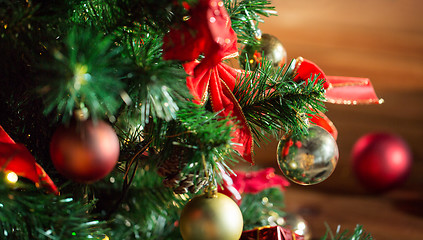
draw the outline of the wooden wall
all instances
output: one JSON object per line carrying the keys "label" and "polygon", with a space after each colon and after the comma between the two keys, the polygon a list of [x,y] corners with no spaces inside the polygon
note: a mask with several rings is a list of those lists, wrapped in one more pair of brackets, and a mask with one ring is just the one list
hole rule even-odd
{"label": "wooden wall", "polygon": [[[316,63],[329,75],[338,75],[370,78],[377,93],[385,102],[381,105],[350,106],[327,104],[327,114],[339,130],[338,142],[340,153],[339,163],[333,175],[326,181],[318,185],[305,187],[292,185],[287,192],[287,209],[305,214],[313,224],[313,230],[319,234],[324,232],[323,220],[333,224],[340,224],[350,228],[361,222],[379,222],[369,226],[369,231],[375,233],[376,239],[423,239],[423,181],[423,16],[423,1],[413,0],[369,0],[365,1],[343,0],[273,0],[279,15],[267,18],[260,28],[263,33],[270,33],[279,38],[284,45],[290,59],[301,56]],[[412,171],[406,183],[403,187],[384,194],[370,195],[357,182],[351,170],[351,150],[354,143],[365,134],[376,131],[394,133],[403,138],[410,147],[414,159]],[[257,150],[256,161],[259,166],[276,166],[276,139],[269,144]],[[399,202],[405,203],[407,210],[400,206],[394,205]],[[307,210],[307,205],[313,207]]]}

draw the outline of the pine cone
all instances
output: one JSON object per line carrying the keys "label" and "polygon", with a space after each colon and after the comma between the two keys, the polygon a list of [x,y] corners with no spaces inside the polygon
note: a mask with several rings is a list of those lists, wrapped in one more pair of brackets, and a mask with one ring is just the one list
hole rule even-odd
{"label": "pine cone", "polygon": [[175,146],[172,155],[162,163],[158,169],[158,174],[163,177],[163,185],[166,187],[173,188],[173,191],[177,194],[184,194],[188,192],[195,193],[199,191],[207,182],[206,179],[200,178],[199,174],[190,174],[183,176],[181,171],[187,164],[185,148],[180,146]]}
{"label": "pine cone", "polygon": [[186,164],[185,156],[185,152],[183,147],[175,147],[171,156],[163,162],[161,166],[158,169],[158,174],[163,177],[167,177],[175,175],[181,172],[181,171]]}

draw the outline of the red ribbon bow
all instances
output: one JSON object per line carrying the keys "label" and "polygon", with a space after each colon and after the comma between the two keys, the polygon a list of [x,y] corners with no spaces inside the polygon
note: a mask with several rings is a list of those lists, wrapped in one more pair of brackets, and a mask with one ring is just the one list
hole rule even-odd
{"label": "red ribbon bow", "polygon": [[57,194],[59,193],[57,188],[53,182],[41,166],[36,163],[35,159],[27,149],[24,145],[14,142],[12,138],[6,133],[4,129],[0,125],[0,170],[5,171],[11,171],[15,173],[19,176],[29,179],[35,183],[37,187],[41,186],[45,188],[50,192]]}
{"label": "red ribbon bow", "polygon": [[[191,62],[184,64],[185,71],[190,75],[187,78],[187,86],[194,98],[194,102],[200,104],[204,104],[207,98],[210,98],[212,108],[222,116],[233,116],[237,122],[238,126],[232,133],[232,141],[237,143],[234,147],[246,161],[253,163],[252,153],[253,147],[251,130],[247,122],[240,106],[232,92],[234,89],[237,78],[241,75],[243,71],[234,69],[223,63],[222,60],[234,57],[238,55],[237,42],[237,37],[231,26],[231,21],[222,1],[216,0],[200,0],[195,7],[189,9],[190,18],[181,25],[171,29],[169,33],[164,37],[164,59],[174,59]],[[200,62],[196,60],[201,53],[205,56]]]}
{"label": "red ribbon bow", "polygon": [[[348,77],[338,76],[326,76],[322,69],[321,69],[314,63],[301,57],[300,57],[295,60],[295,67],[293,73],[294,77],[294,81],[308,81],[315,76],[318,75],[315,81],[324,80],[323,86],[326,90],[325,96],[327,102],[338,104],[354,104],[352,105],[361,104],[381,104],[384,100],[378,98],[369,79],[367,78]],[[337,135],[337,131],[334,125],[324,113],[319,113],[320,116],[317,115],[313,115],[311,121],[327,130],[334,138],[336,141]]]}

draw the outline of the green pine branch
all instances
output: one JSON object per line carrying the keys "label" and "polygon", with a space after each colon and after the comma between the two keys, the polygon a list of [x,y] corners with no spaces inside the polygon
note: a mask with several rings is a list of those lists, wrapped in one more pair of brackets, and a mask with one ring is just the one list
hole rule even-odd
{"label": "green pine branch", "polygon": [[48,58],[39,65],[40,71],[40,76],[38,76],[44,83],[39,91],[43,96],[45,104],[45,115],[54,111],[62,117],[62,122],[68,122],[72,115],[75,109],[87,109],[91,117],[95,119],[102,118],[106,115],[112,116],[120,105],[120,95],[123,90],[123,84],[120,80],[123,68],[122,61],[119,57],[121,49],[113,45],[113,41],[110,36],[106,37],[92,29],[73,28],[69,32],[65,40],[65,46],[61,49],[52,49],[52,58]]}
{"label": "green pine branch", "polygon": [[56,196],[52,194],[45,194],[35,189],[32,182],[26,183],[21,180],[14,184],[6,183],[4,174],[1,174],[0,187],[0,225],[2,230],[0,233],[0,239],[19,239],[23,240],[40,239],[52,240],[67,239],[103,239],[107,230],[105,222],[97,220],[94,216],[88,214],[94,207],[94,202],[88,203],[76,200],[69,196]]}
{"label": "green pine branch", "polygon": [[258,43],[256,36],[261,33],[258,26],[259,22],[263,22],[262,16],[268,17],[276,14],[275,8],[271,4],[270,0],[225,0],[224,3],[232,22],[232,27],[237,34],[239,43],[248,44],[253,44]]}
{"label": "green pine branch", "polygon": [[208,178],[212,182],[221,182],[221,175],[218,164],[224,167],[226,171],[231,172],[229,165],[236,161],[231,154],[234,153],[231,144],[233,126],[229,123],[229,119],[222,118],[216,113],[209,112],[202,106],[197,105],[193,103],[187,103],[186,107],[178,111],[177,116],[177,120],[169,124],[164,136],[161,140],[160,145],[156,148],[160,150],[159,163],[173,156],[175,148],[182,148],[184,153],[182,157],[186,162],[186,166],[182,170],[182,175],[194,174],[201,178]]}
{"label": "green pine branch", "polygon": [[289,132],[295,135],[302,135],[307,133],[307,125],[303,114],[316,114],[325,110],[323,103],[324,99],[324,91],[321,81],[313,85],[314,81],[309,81],[309,85],[304,82],[299,83],[292,81],[293,77],[291,73],[284,68],[280,68],[276,70],[272,67],[271,62],[264,60],[257,69],[251,72],[247,67],[247,72],[240,80],[235,88],[234,93],[242,108],[245,116],[251,127],[253,133],[258,140],[265,139],[265,134],[269,134],[277,136],[282,132]]}
{"label": "green pine branch", "polygon": [[186,73],[181,66],[170,61],[163,61],[162,56],[162,39],[160,35],[153,32],[147,33],[143,32],[140,36],[129,33],[123,36],[123,45],[127,47],[127,53],[133,64],[132,69],[123,80],[129,86],[127,90],[132,102],[129,106],[122,110],[130,117],[138,119],[139,123],[144,124],[148,123],[150,117],[155,118],[159,118],[168,121],[175,119],[176,113],[179,109],[181,104],[187,101],[190,95],[185,84]]}
{"label": "green pine branch", "polygon": [[180,234],[174,223],[179,219],[180,210],[187,200],[187,196],[178,195],[174,194],[170,188],[165,188],[162,183],[162,178],[157,174],[155,166],[147,164],[148,170],[144,170],[146,163],[144,162],[136,171],[130,187],[121,200],[122,188],[125,184],[123,179],[124,173],[117,172],[113,174],[108,178],[94,185],[95,196],[98,200],[97,206],[102,208],[98,209],[108,223],[108,226],[113,230],[108,233],[111,239],[120,239],[124,240],[128,239],[166,239],[175,234]]}
{"label": "green pine branch", "polygon": [[330,228],[326,222],[326,224],[327,230],[325,235],[320,239],[322,240],[326,240],[329,236],[330,238],[328,239],[335,240],[372,240],[373,238],[370,233],[366,233],[361,225],[357,225],[352,233],[351,233],[347,230],[345,230],[341,232],[340,226],[337,227],[335,234],[334,234]]}
{"label": "green pine branch", "polygon": [[97,28],[106,33],[109,34],[113,33],[118,30],[124,28],[134,29],[136,32],[136,27],[142,26],[152,30],[153,31],[162,31],[164,34],[173,21],[182,20],[182,17],[186,15],[187,10],[183,8],[183,1],[191,5],[195,4],[198,0],[179,0],[175,1],[161,0],[143,0],[145,1],[129,0],[118,1],[110,0],[82,0],[79,4],[75,4],[75,10],[70,21],[77,23],[91,26]]}

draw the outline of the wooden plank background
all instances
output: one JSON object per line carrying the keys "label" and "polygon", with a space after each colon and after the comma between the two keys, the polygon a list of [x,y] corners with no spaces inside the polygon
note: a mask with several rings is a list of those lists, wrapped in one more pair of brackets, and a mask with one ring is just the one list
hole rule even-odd
{"label": "wooden plank background", "polygon": [[[263,33],[270,33],[279,38],[287,50],[289,59],[301,56],[316,63],[329,75],[340,75],[370,78],[377,93],[386,102],[382,105],[348,106],[328,104],[327,114],[339,130],[338,144],[340,151],[340,159],[334,174],[323,183],[308,187],[291,184],[286,193],[286,210],[303,215],[309,224],[315,238],[322,236],[325,231],[324,221],[334,229],[338,223],[343,228],[353,229],[356,224],[361,224],[378,239],[423,239],[423,74],[423,1],[413,0],[370,0],[364,1],[342,0],[273,0],[279,15],[267,18],[260,27]],[[404,187],[382,194],[372,194],[365,191],[357,182],[351,171],[351,150],[354,143],[363,135],[374,131],[394,133],[402,137],[411,148],[414,160],[412,171]],[[259,166],[271,166],[277,168],[276,157],[277,140],[273,140],[270,144],[256,150],[256,161]]]}

